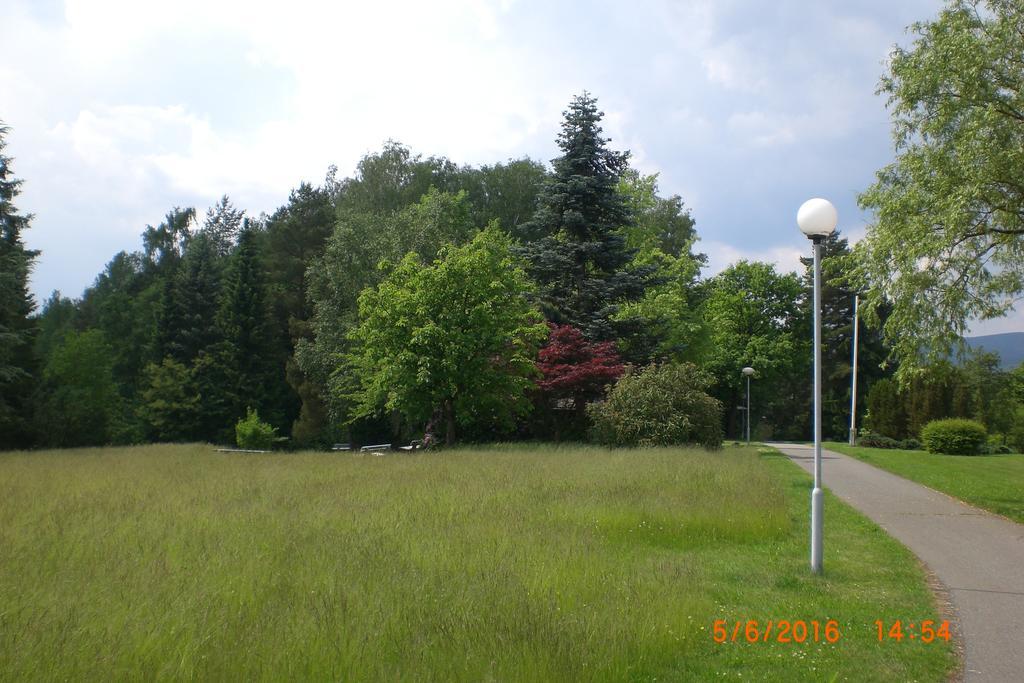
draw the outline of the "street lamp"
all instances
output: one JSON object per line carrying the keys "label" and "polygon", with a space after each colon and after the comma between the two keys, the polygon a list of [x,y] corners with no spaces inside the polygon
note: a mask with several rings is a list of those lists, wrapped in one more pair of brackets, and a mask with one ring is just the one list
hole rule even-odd
{"label": "street lamp", "polygon": [[859,295],[855,295],[854,304],[853,331],[853,338],[852,343],[853,347],[852,372],[851,405],[849,439],[849,445],[855,447],[856,443],[857,390],[858,354],[858,339],[859,321],[858,317],[859,299]]}
{"label": "street lamp", "polygon": [[748,447],[750,444],[750,427],[751,423],[750,402],[750,378],[755,372],[753,368],[748,366],[742,369],[742,373],[746,376],[747,382],[747,394],[746,417],[746,440]]}
{"label": "street lamp", "polygon": [[800,229],[813,243],[813,300],[814,408],[814,486],[811,497],[811,571],[819,575],[822,571],[823,539],[823,494],[821,486],[821,426],[822,418],[821,395],[821,282],[821,242],[835,230],[838,218],[836,208],[826,199],[814,198],[803,203],[798,211],[797,222]]}

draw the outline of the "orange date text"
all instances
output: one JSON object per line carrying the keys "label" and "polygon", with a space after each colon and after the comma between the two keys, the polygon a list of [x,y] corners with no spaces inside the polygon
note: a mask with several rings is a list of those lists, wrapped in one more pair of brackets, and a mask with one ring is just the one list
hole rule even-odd
{"label": "orange date text", "polygon": [[816,620],[769,620],[765,621],[749,620],[744,621],[740,620],[734,621],[721,619],[713,621],[712,638],[717,643],[741,642],[754,643],[792,643],[819,642],[835,643],[840,639],[841,633],[837,621],[831,620],[823,622]]}

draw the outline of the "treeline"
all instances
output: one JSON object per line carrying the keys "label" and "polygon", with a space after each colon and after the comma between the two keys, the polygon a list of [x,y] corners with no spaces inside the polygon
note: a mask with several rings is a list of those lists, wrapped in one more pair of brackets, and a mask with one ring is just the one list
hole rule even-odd
{"label": "treeline", "polygon": [[929,421],[950,417],[974,419],[985,425],[997,444],[1009,446],[1019,452],[1024,451],[1024,364],[1009,372],[1001,370],[997,354],[980,352],[975,354],[959,365],[948,363],[934,364],[918,375],[906,386],[902,387],[890,378],[881,379],[872,386],[867,396],[868,426],[875,433],[895,439],[919,438],[922,429]]}
{"label": "treeline", "polygon": [[[754,438],[805,439],[810,433],[810,274],[781,274],[770,264],[740,261],[712,278],[700,278],[706,259],[697,250],[696,223],[680,197],[660,195],[656,176],[642,176],[602,136],[596,99],[584,93],[567,108],[558,141],[562,153],[549,167],[527,158],[477,167],[461,166],[445,158],[419,156],[395,141],[361,160],[353,177],[338,179],[333,167],[320,185],[302,183],[272,215],[251,216],[224,197],[202,216],[191,208],[173,208],[159,225],[144,228],[141,251],[118,253],[78,300],[54,293],[35,314],[26,279],[35,254],[25,249],[19,234],[29,225],[12,204],[19,187],[1,153],[3,272],[0,329],[4,342],[0,363],[0,442],[5,447],[65,446],[152,441],[232,441],[234,425],[251,407],[297,447],[407,440],[431,431],[450,441],[531,438],[583,439],[592,433],[587,404],[600,399],[629,366],[692,364],[694,370],[657,375],[691,377],[718,402],[723,433],[741,435],[746,388],[740,368],[755,367],[752,395]],[[853,295],[841,284],[851,264],[847,242],[836,234],[825,243],[826,284],[823,294],[826,437],[844,439],[848,428]],[[861,328],[861,411],[886,388],[885,350],[876,333]],[[872,406],[872,423],[878,422],[885,409]],[[916,422],[907,417],[899,429],[912,429]]]}

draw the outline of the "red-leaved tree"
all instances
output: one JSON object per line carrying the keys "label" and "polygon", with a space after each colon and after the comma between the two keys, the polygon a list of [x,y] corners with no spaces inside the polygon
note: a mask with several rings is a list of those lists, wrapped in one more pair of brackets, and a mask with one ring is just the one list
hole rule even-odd
{"label": "red-leaved tree", "polygon": [[[539,350],[538,365],[543,377],[537,382],[540,401],[546,410],[572,410],[575,432],[585,428],[585,409],[587,402],[602,396],[606,386],[619,378],[624,372],[624,364],[616,349],[614,342],[590,343],[578,328],[568,325],[548,324],[550,329],[549,341]],[[563,421],[556,418],[552,420],[556,438],[561,436]]]}

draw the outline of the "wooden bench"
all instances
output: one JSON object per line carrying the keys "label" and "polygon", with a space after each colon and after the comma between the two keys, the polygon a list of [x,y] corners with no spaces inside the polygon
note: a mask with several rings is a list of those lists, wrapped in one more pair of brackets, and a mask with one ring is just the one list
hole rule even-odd
{"label": "wooden bench", "polygon": [[380,452],[390,450],[392,445],[390,442],[385,444],[370,445],[362,446],[360,449],[361,452]]}

